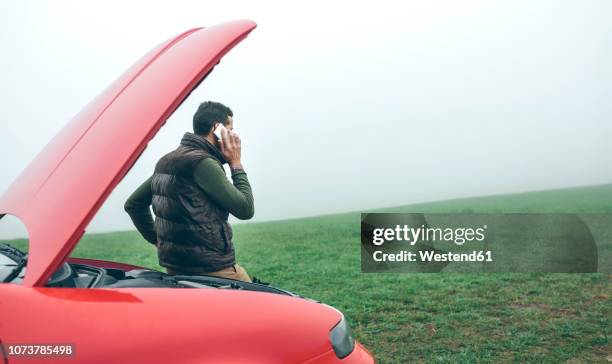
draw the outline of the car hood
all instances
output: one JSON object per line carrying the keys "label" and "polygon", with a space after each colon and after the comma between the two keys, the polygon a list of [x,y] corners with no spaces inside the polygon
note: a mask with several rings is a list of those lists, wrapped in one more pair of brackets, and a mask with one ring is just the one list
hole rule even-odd
{"label": "car hood", "polygon": [[10,313],[9,317],[3,317],[3,341],[8,343],[37,342],[74,343],[79,362],[92,363],[102,362],[219,363],[299,363],[333,350],[330,341],[330,330],[342,319],[342,314],[329,306],[289,296],[240,290],[176,288],[170,295],[167,288],[125,289],[63,289],[40,287],[32,289],[16,285],[6,285],[2,292],[4,300],[0,300],[0,312]]}
{"label": "car hood", "polygon": [[138,61],[72,119],[50,142],[20,175],[0,200],[0,214],[11,214],[21,219],[29,233],[29,256],[24,286],[43,285],[70,253],[83,234],[85,228],[113,189],[122,179],[166,120],[189,94],[206,76],[226,53],[249,34],[257,25],[248,20],[238,20],[206,28],[192,29],[169,39],[152,50]]}

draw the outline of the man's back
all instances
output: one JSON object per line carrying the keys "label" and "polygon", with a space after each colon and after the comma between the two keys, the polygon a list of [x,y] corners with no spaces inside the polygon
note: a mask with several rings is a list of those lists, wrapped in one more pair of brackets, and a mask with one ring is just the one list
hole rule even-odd
{"label": "man's back", "polygon": [[231,240],[232,234],[228,219],[229,212],[211,198],[195,181],[194,172],[197,165],[205,159],[210,158],[221,167],[221,162],[210,144],[206,140],[191,133],[186,133],[177,149],[160,159],[156,166],[151,182],[153,212],[155,216],[155,229],[159,245],[158,257],[162,266],[183,272],[216,271],[232,266],[235,262],[234,248]]}
{"label": "man's back", "polygon": [[[163,156],[156,165],[153,175],[138,188],[127,201],[125,207],[137,228],[146,239],[157,246],[160,265],[165,266],[170,274],[198,274],[225,275],[229,270],[230,278],[249,280],[248,276],[244,270],[235,263],[235,254],[232,239],[232,230],[227,218],[230,213],[241,219],[250,219],[254,213],[253,196],[247,176],[240,162],[240,141],[238,137],[226,135],[228,142],[222,143],[210,134],[204,135],[186,133],[177,149]],[[230,163],[233,185],[227,178],[223,166],[225,162]],[[154,223],[149,206],[152,206],[155,217]],[[235,277],[240,268],[242,273]],[[226,162],[226,155],[232,160]],[[231,150],[237,146],[238,152]],[[217,145],[221,146],[224,151],[220,150]]]}

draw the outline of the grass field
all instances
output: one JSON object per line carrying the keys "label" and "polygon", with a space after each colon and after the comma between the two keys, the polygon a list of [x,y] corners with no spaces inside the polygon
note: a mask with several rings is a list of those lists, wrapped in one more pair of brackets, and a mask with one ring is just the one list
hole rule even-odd
{"label": "grass field", "polygon": [[[360,214],[355,212],[289,220],[235,225],[235,241],[239,262],[252,274],[275,285],[330,304],[342,310],[350,320],[357,338],[373,352],[380,363],[410,363],[415,362],[438,363],[573,363],[612,362],[612,348],[610,326],[610,274],[364,274],[360,272]],[[465,199],[383,209],[392,212],[612,212],[612,185]],[[135,231],[85,235],[72,256],[108,259],[159,268],[154,250]]]}

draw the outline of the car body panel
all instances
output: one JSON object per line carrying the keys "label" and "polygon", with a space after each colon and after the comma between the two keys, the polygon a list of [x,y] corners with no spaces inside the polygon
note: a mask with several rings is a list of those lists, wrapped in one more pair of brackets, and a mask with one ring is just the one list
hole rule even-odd
{"label": "car body panel", "polygon": [[320,355],[303,362],[303,364],[314,364],[331,363],[354,364],[371,364],[376,363],[372,355],[363,345],[358,342],[355,342],[355,348],[353,352],[346,357],[342,359],[338,359],[334,351],[331,350]]}
{"label": "car body panel", "polygon": [[106,198],[144,150],[147,143],[179,105],[229,50],[244,38],[256,25],[250,20],[240,20],[205,28],[197,28],[181,34],[159,45],[137,62],[70,121],[66,127],[47,145],[15,181],[0,200],[0,214],[11,214],[21,219],[28,231],[30,243],[27,272],[23,284],[29,286],[41,286],[67,257],[83,234],[85,228]]}
{"label": "car body panel", "polygon": [[[76,348],[73,361],[81,363],[108,363],[117,362],[142,363],[161,362],[184,363],[293,363],[325,364],[329,363],[360,364],[375,363],[373,357],[358,341],[350,355],[342,359],[337,357],[328,339],[330,329],[341,319],[341,313],[327,306],[299,298],[258,292],[205,289],[174,288],[170,293],[167,288],[140,288],[94,289],[28,287],[12,284],[0,284],[0,312],[11,312],[11,315],[0,315],[0,345],[32,343],[71,344]],[[126,271],[147,268],[105,260],[69,257],[65,262]],[[33,358],[11,357],[10,363],[31,363]]]}
{"label": "car body panel", "polygon": [[[3,287],[0,312],[12,312],[11,316],[3,318],[0,336],[4,344],[29,343],[65,343],[74,345],[77,362],[94,363],[124,362],[128,363],[151,362],[152,358],[157,362],[187,363],[194,362],[233,363],[238,362],[261,363],[341,362],[335,355],[328,339],[330,328],[341,319],[341,314],[320,304],[299,298],[287,296],[265,293],[217,289],[173,289],[171,294],[164,288],[116,289],[69,289],[37,287],[33,288],[10,284]],[[23,320],[37,324],[24,326]]]}

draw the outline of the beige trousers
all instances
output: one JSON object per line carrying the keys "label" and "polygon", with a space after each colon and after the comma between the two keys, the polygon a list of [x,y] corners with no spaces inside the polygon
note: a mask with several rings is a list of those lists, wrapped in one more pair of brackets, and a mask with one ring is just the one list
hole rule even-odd
{"label": "beige trousers", "polygon": [[[241,266],[235,263],[234,265],[215,272],[210,272],[202,273],[202,275],[213,276],[223,278],[225,278],[247,282],[251,282],[251,279],[245,269]],[[166,268],[169,275],[182,275],[186,273],[176,271],[170,268]]]}

